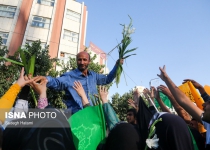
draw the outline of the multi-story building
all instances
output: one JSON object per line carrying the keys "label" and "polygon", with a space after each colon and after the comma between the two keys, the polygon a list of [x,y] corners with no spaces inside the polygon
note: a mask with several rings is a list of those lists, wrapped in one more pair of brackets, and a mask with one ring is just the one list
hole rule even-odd
{"label": "multi-story building", "polygon": [[105,65],[105,66],[103,70],[104,75],[105,74],[108,74],[109,73],[109,69],[107,67],[107,54],[101,49],[97,46],[91,42],[90,41],[89,48],[88,46],[87,51],[92,55],[90,56],[94,56],[96,53],[96,60],[95,58],[94,63],[97,63],[101,65]]}
{"label": "multi-story building", "polygon": [[84,50],[85,46],[86,31],[87,17],[87,7],[82,3],[77,2],[74,0],[0,0],[0,35],[3,40],[3,44],[7,46],[10,54],[14,54],[15,51],[17,51],[18,47],[25,44],[26,42],[30,43],[36,40],[41,40],[43,46],[49,45],[49,53],[52,58],[56,57],[60,58],[69,56],[74,57],[79,52]]}

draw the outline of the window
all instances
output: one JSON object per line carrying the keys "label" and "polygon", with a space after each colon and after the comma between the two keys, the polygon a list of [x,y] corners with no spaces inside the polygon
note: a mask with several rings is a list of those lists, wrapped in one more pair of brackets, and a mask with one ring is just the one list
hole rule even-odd
{"label": "window", "polygon": [[[41,42],[41,48],[44,49],[45,49],[46,45],[46,42]],[[34,41],[30,40],[26,40],[26,44],[27,43],[31,46]]]}
{"label": "window", "polygon": [[37,0],[37,3],[50,6],[54,6],[54,1],[56,0]]}
{"label": "window", "polygon": [[64,39],[74,42],[78,42],[78,40],[79,34],[71,31],[65,30],[64,31],[63,39]]}
{"label": "window", "polygon": [[79,22],[80,22],[81,15],[80,14],[73,11],[67,9],[66,17],[69,19]]}
{"label": "window", "polygon": [[63,52],[60,52],[60,60],[64,62],[65,64],[69,61],[69,57],[74,58],[76,58],[76,56],[72,54]]}
{"label": "window", "polygon": [[0,35],[2,39],[2,45],[6,45],[9,34],[8,32],[0,32]]}
{"label": "window", "polygon": [[15,13],[16,11],[16,7],[3,5],[0,5],[0,16],[3,17],[14,18]]}
{"label": "window", "polygon": [[32,22],[31,26],[43,28],[49,28],[50,26],[50,19],[49,18],[45,18],[37,16],[34,16]]}

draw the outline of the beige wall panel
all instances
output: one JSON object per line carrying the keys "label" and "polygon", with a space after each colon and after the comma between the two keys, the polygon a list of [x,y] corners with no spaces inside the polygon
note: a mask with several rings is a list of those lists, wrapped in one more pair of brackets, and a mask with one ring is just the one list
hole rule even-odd
{"label": "beige wall panel", "polygon": [[4,5],[17,6],[18,6],[18,4],[20,0],[0,0],[0,4]]}
{"label": "beige wall panel", "polygon": [[6,18],[0,17],[1,21],[0,26],[0,30],[2,31],[9,32],[11,29],[11,27],[13,23],[13,17],[12,19],[8,18]]}
{"label": "beige wall panel", "polygon": [[65,18],[63,26],[64,29],[74,32],[79,33],[80,22],[79,24],[78,22]]}
{"label": "beige wall panel", "polygon": [[69,0],[67,0],[67,9],[69,9],[78,13],[81,13],[81,3],[75,1]]}
{"label": "beige wall panel", "polygon": [[43,16],[41,17],[51,18],[52,16],[53,7],[45,5],[40,5],[36,3],[34,7],[33,6],[32,15]]}

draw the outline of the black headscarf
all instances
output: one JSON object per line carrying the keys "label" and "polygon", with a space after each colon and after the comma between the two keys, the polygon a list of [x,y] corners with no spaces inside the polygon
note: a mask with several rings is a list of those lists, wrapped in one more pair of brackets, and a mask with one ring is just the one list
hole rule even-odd
{"label": "black headscarf", "polygon": [[140,95],[139,100],[139,109],[137,113],[137,120],[139,127],[139,133],[141,141],[140,144],[141,149],[144,149],[146,144],[146,140],[148,137],[148,126],[151,119],[153,115],[152,113],[146,105],[144,101]]}

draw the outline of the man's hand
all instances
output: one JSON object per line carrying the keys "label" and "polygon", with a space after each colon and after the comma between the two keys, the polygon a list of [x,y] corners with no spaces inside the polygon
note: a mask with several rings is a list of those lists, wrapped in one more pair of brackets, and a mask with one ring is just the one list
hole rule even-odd
{"label": "man's hand", "polygon": [[157,76],[161,78],[164,82],[165,80],[168,76],[166,72],[166,68],[164,64],[163,68],[159,67],[160,73],[160,75],[157,74]]}
{"label": "man's hand", "polygon": [[167,96],[171,96],[172,95],[170,91],[166,86],[162,85],[158,86],[158,88],[161,92]]}
{"label": "man's hand", "polygon": [[99,91],[100,97],[103,103],[107,103],[108,101],[107,97],[108,95],[107,87],[103,86],[99,86]]}
{"label": "man's hand", "polygon": [[119,59],[116,61],[116,65],[120,64],[123,65],[124,61],[124,59]]}
{"label": "man's hand", "polygon": [[42,84],[49,81],[47,79],[45,76],[38,76],[35,80],[35,82],[40,82],[40,84]]}

